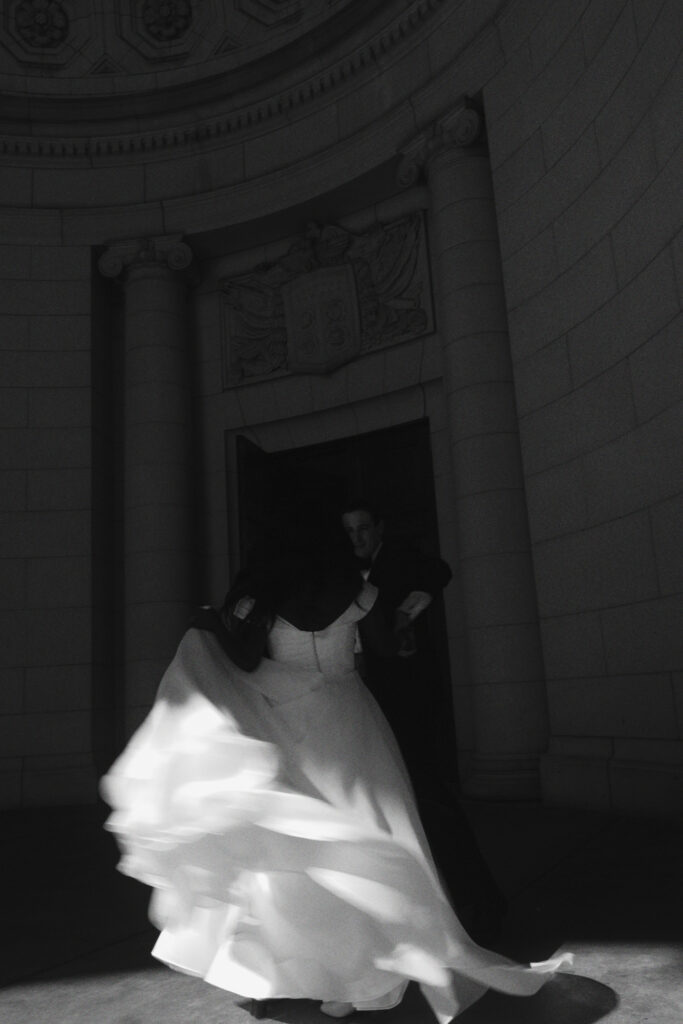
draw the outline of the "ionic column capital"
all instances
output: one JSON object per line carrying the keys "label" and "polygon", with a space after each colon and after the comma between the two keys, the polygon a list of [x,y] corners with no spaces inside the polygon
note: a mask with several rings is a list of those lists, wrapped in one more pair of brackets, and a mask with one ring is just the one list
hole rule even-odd
{"label": "ionic column capital", "polygon": [[397,182],[402,187],[410,187],[416,183],[422,170],[435,155],[448,149],[469,147],[482,139],[484,132],[483,115],[464,97],[457,105],[435,119],[429,127],[414,137],[399,150],[401,157],[397,172]]}
{"label": "ionic column capital", "polygon": [[144,239],[135,239],[112,243],[100,256],[98,262],[99,271],[104,277],[117,278],[125,271],[134,268],[160,267],[171,272],[183,272],[189,269],[193,260],[192,248],[184,241],[181,235],[166,235]]}

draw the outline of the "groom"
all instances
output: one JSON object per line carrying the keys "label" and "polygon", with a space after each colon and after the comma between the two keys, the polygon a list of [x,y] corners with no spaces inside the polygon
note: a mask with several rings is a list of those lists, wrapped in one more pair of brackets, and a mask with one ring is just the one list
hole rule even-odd
{"label": "groom", "polygon": [[[435,861],[463,924],[475,941],[485,945],[494,939],[505,911],[505,901],[482,855],[466,815],[443,778],[445,768],[438,763],[438,732],[443,733],[444,713],[438,695],[438,665],[433,641],[429,636],[429,624],[424,613],[452,578],[451,569],[440,557],[424,555],[415,548],[384,541],[384,521],[370,503],[359,498],[347,503],[342,512],[342,521],[365,579],[377,587],[387,614],[404,640],[399,656],[382,657],[363,647],[363,625],[359,625],[361,675],[382,709],[395,734],[415,790],[419,810]],[[452,733],[445,742],[455,743]]]}
{"label": "groom", "polygon": [[[419,773],[424,759],[424,746],[433,749],[433,737],[424,738],[416,727],[430,717],[427,709],[434,711],[435,689],[434,645],[429,642],[428,625],[423,613],[451,579],[451,570],[441,558],[423,554],[414,547],[384,541],[384,522],[370,504],[360,498],[352,501],[342,512],[342,521],[364,577],[378,589],[390,623],[403,639],[402,649],[398,657],[384,658],[373,654],[368,646],[364,647],[361,664],[366,682],[391,725],[410,768]],[[416,697],[421,705],[420,723],[416,723]],[[362,645],[362,622],[359,631]]]}

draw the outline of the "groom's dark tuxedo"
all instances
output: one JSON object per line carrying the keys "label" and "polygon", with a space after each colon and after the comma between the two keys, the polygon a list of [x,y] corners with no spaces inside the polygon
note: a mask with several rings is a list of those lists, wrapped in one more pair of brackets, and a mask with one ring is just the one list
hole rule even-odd
{"label": "groom's dark tuxedo", "polygon": [[[447,744],[446,760],[455,758],[455,734],[446,726],[452,711],[445,704],[439,669],[435,629],[428,609],[414,621],[415,649],[412,655],[384,657],[374,654],[367,644],[363,645],[364,680],[382,709],[396,736],[415,790],[419,810],[435,860],[462,922],[475,940],[485,944],[493,939],[504,908],[503,897],[481,853],[469,822],[452,790],[444,781],[444,765],[439,760],[439,747]],[[419,591],[436,598],[451,579],[451,570],[443,560],[434,556],[426,556],[413,548],[383,543],[370,564],[367,580],[376,586],[388,619],[392,620],[396,610],[411,592]],[[362,643],[363,629],[361,620],[359,631]]]}
{"label": "groom's dark tuxedo", "polygon": [[[416,651],[408,656],[381,657],[371,652],[369,645],[363,644],[366,683],[382,708],[395,733],[409,769],[417,784],[417,776],[426,769],[425,758],[430,759],[434,748],[433,729],[438,723],[440,689],[438,675],[434,629],[429,610],[417,616],[413,626]],[[412,592],[422,592],[436,598],[451,579],[451,570],[440,557],[425,555],[413,547],[387,543],[382,544],[370,564],[368,581],[378,588],[380,599],[390,625],[398,608]],[[362,621],[358,632],[363,641]]]}

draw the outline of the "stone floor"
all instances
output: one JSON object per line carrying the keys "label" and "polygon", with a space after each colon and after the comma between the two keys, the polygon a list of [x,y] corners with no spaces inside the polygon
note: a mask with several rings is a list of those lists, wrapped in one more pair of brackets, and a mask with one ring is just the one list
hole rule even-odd
{"label": "stone floor", "polygon": [[[662,823],[526,804],[477,804],[467,808],[493,870],[510,899],[510,912],[497,948],[519,960],[540,960],[562,949],[575,951],[574,973],[558,976],[532,999],[516,999],[491,992],[457,1019],[464,1024],[683,1024],[683,830]],[[242,1000],[160,966],[148,956],[155,935],[146,920],[147,890],[114,871],[116,852],[110,836],[102,831],[102,808],[7,812],[0,817],[5,889],[2,905],[5,945],[0,965],[0,1024],[253,1024],[250,1009]],[[396,1010],[353,1017],[368,1024],[434,1024],[417,988],[411,987],[402,1005]],[[267,1005],[265,1020],[302,1024],[324,1024],[315,1002],[273,1001]]]}

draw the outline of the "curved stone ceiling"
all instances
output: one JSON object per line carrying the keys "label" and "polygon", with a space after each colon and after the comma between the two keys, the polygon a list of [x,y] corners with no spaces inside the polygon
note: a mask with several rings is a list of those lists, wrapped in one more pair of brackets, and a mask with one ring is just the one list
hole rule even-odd
{"label": "curved stone ceiling", "polygon": [[177,108],[185,103],[249,88],[308,59],[370,18],[381,7],[393,7],[382,0],[112,0],[104,5],[95,0],[7,0],[0,9],[0,112],[6,117],[27,120],[79,120],[92,116],[122,116],[128,108],[137,115],[161,109],[161,93]]}
{"label": "curved stone ceiling", "polygon": [[[212,152],[236,145],[238,139],[265,138],[271,128],[283,157],[282,132],[317,110],[329,110],[334,96],[356,94],[407,56],[439,10],[449,15],[463,7],[473,12],[468,0],[9,0],[0,6],[0,163],[50,169],[66,160],[74,166],[97,168],[101,161],[163,161],[170,153]],[[371,100],[384,108],[430,71],[424,61],[394,88],[372,92]],[[462,45],[490,17],[490,6],[463,36]],[[452,61],[454,52],[444,49],[445,59]],[[489,0],[495,7],[509,0]]]}

